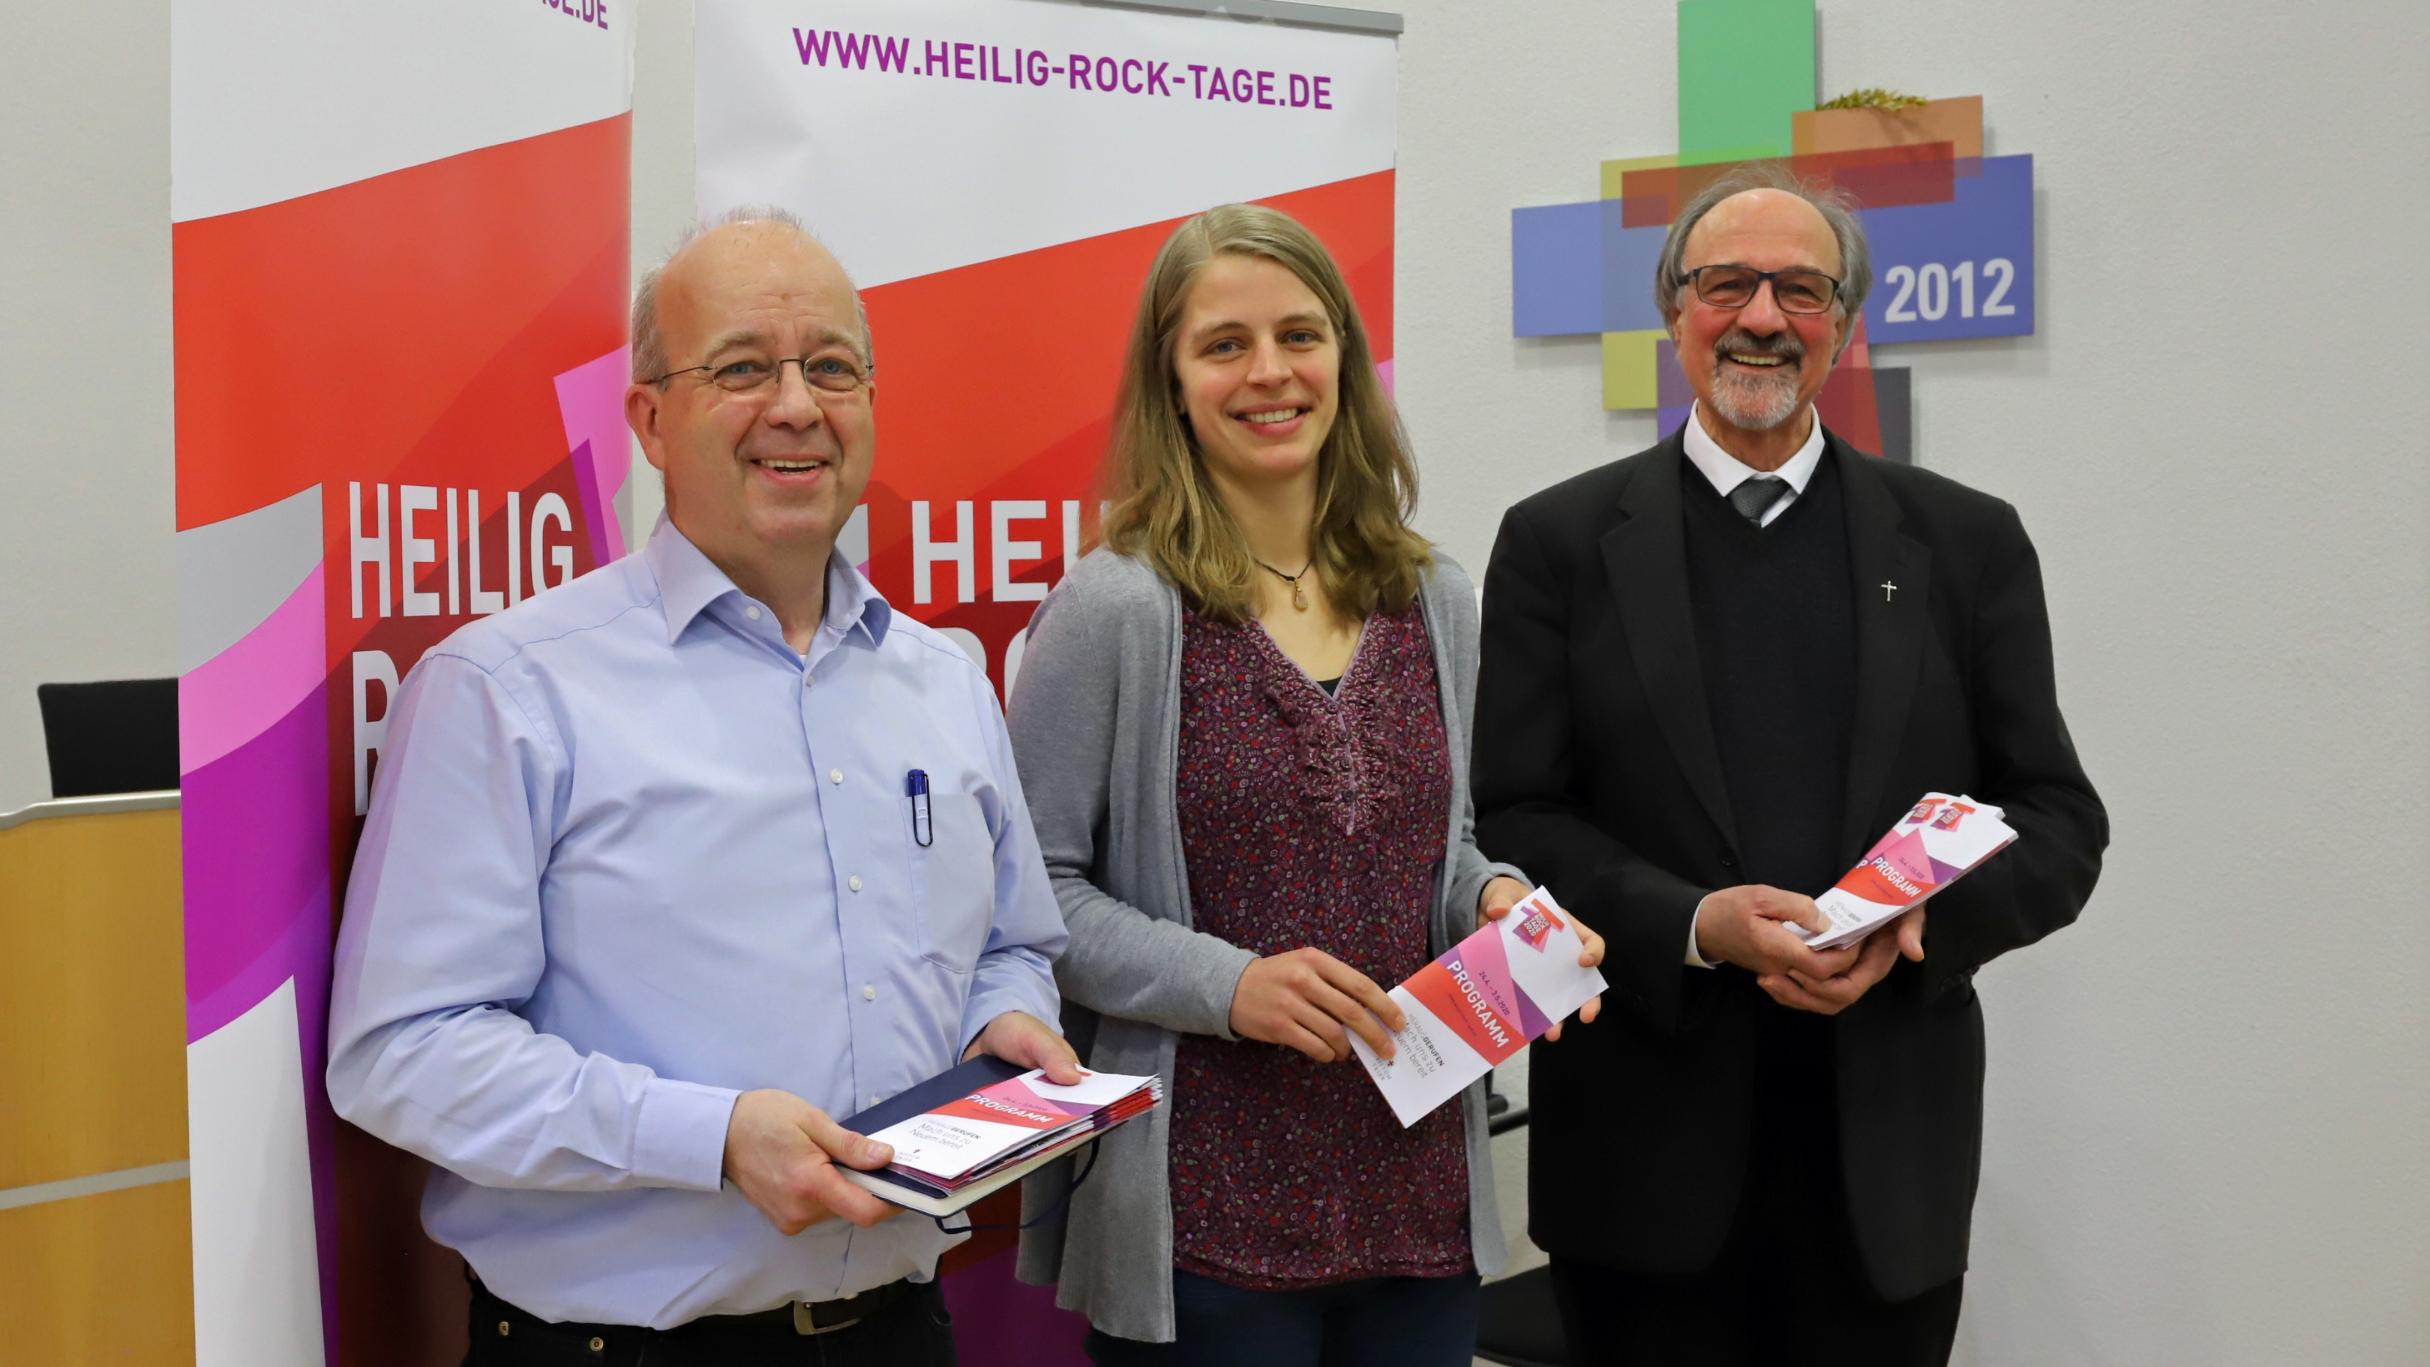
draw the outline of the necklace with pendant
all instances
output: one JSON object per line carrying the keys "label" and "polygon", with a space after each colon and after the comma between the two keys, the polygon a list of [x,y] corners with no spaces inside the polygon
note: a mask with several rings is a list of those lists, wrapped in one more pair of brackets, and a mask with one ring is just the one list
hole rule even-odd
{"label": "necklace with pendant", "polygon": [[1293,607],[1297,611],[1307,611],[1309,604],[1301,581],[1313,567],[1313,559],[1296,574],[1286,573],[1252,556],[1254,562],[1291,586]]}

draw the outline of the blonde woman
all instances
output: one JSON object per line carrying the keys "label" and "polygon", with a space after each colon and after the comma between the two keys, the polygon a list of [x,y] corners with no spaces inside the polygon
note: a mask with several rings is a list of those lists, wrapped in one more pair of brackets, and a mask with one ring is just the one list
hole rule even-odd
{"label": "blonde woman", "polygon": [[[1040,605],[1017,681],[1010,726],[1046,862],[1072,935],[1057,969],[1073,1039],[1093,1068],[1163,1076],[1171,1105],[1108,1139],[1093,1176],[1023,1240],[1023,1275],[1060,1284],[1059,1302],[1089,1316],[1096,1363],[1257,1363],[1261,1367],[1458,1364],[1471,1360],[1478,1276],[1498,1269],[1504,1255],[1489,1173],[1482,1084],[1404,1131],[1352,1057],[1352,1032],[1386,1053],[1401,1018],[1383,991],[1526,892],[1517,870],[1490,863],[1473,845],[1466,770],[1477,625],[1471,581],[1408,526],[1415,471],[1352,298],[1325,247],[1284,213],[1231,204],[1187,220],[1159,252],[1142,293],[1118,401],[1103,540]],[[1053,1175],[1033,1188],[1043,1198],[1065,1189]]]}

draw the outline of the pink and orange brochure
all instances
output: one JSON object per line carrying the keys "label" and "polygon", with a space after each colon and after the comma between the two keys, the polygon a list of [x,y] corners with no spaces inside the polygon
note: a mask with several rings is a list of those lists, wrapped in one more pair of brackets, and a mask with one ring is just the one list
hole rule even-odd
{"label": "pink and orange brochure", "polygon": [[1389,993],[1409,1019],[1406,1028],[1394,1034],[1395,1057],[1382,1060],[1354,1033],[1350,1042],[1404,1128],[1420,1119],[1604,990],[1605,982],[1599,971],[1577,965],[1583,946],[1573,922],[1547,889],[1537,887],[1505,917],[1479,929]]}
{"label": "pink and orange brochure", "polygon": [[1814,899],[1832,928],[1808,939],[1812,948],[1825,949],[1859,942],[1875,929],[1920,904],[2017,839],[2016,831],[2004,823],[2002,809],[1959,794],[1928,793],[1832,888]]}
{"label": "pink and orange brochure", "polygon": [[894,1147],[890,1169],[947,1191],[1043,1152],[1109,1129],[1152,1108],[1162,1097],[1161,1081],[1154,1077],[1085,1072],[1080,1083],[1062,1087],[1047,1081],[1042,1070],[1034,1070],[957,1097],[920,1114],[878,1130],[867,1137]]}

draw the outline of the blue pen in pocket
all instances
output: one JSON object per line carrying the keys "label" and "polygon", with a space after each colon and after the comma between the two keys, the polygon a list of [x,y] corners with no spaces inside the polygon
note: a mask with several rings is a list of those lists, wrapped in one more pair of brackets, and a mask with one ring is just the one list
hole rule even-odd
{"label": "blue pen in pocket", "polygon": [[906,791],[911,807],[914,840],[919,847],[926,848],[932,846],[933,836],[928,776],[924,770],[913,768],[906,773]]}

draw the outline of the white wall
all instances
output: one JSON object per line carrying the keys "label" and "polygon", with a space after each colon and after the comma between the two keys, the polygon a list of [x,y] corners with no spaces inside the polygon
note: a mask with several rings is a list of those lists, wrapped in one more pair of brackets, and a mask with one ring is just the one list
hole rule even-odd
{"label": "white wall", "polygon": [[[2081,925],[1982,974],[1992,1053],[1984,1178],[1959,1360],[1974,1367],[2374,1366],[2430,1361],[2430,924],[2417,890],[2430,880],[2430,474],[2417,430],[2429,400],[2414,338],[2430,308],[2419,254],[2430,212],[2423,162],[2425,10],[2389,0],[2324,9],[2263,2],[1955,7],[1921,0],[1826,1],[1819,33],[1824,94],[1860,85],[1985,96],[1990,150],[2038,157],[2040,333],[2032,339],[1894,348],[1884,359],[1914,367],[1920,461],[2016,502],[2043,551],[2068,714],[2116,826],[2105,882]],[[171,659],[164,4],[136,22],[57,6],[21,14],[0,59],[8,195],[0,199],[0,358],[13,496],[0,502],[0,811],[45,792],[30,689],[39,679],[167,672]],[[1588,0],[1408,0],[1401,106],[1398,385],[1425,469],[1424,529],[1481,571],[1499,507],[1547,482],[1651,442],[1650,418],[1602,414],[1595,344],[1509,338],[1508,210],[1593,196],[1598,159],[1674,148],[1673,7]],[[690,214],[689,5],[653,0],[643,13],[636,108],[635,261],[646,265]],[[635,522],[656,516],[656,481],[640,470]]]}
{"label": "white wall", "polygon": [[167,676],[174,673],[172,447],[166,2],[134,7],[12,6],[0,51],[0,416],[0,661],[0,812],[46,798],[50,790],[34,690],[40,682]]}
{"label": "white wall", "polygon": [[[2116,828],[2103,884],[2079,926],[1980,975],[1991,1038],[1986,1157],[1959,1361],[1991,1367],[2430,1362],[2430,1115],[2430,918],[2420,910],[2430,811],[2430,480],[2418,431],[2430,393],[2408,341],[2430,310],[2418,256],[2430,218],[2420,131],[2430,107],[2414,68],[2430,46],[2422,7],[2400,3],[1955,6],[1922,0],[1826,1],[1819,23],[1822,92],[1865,86],[1985,96],[1989,150],[2037,156],[2040,333],[2032,339],[1888,348],[1884,361],[1913,366],[1919,460],[2016,503],[2043,554],[2068,717]],[[1427,477],[1422,524],[1473,567],[1490,548],[1495,509],[1559,476],[1648,444],[1650,420],[1599,414],[1594,344],[1508,338],[1509,207],[1593,197],[1596,160],[1675,148],[1674,7],[1577,2],[1529,5],[1409,3],[1401,108],[1399,390]]]}

